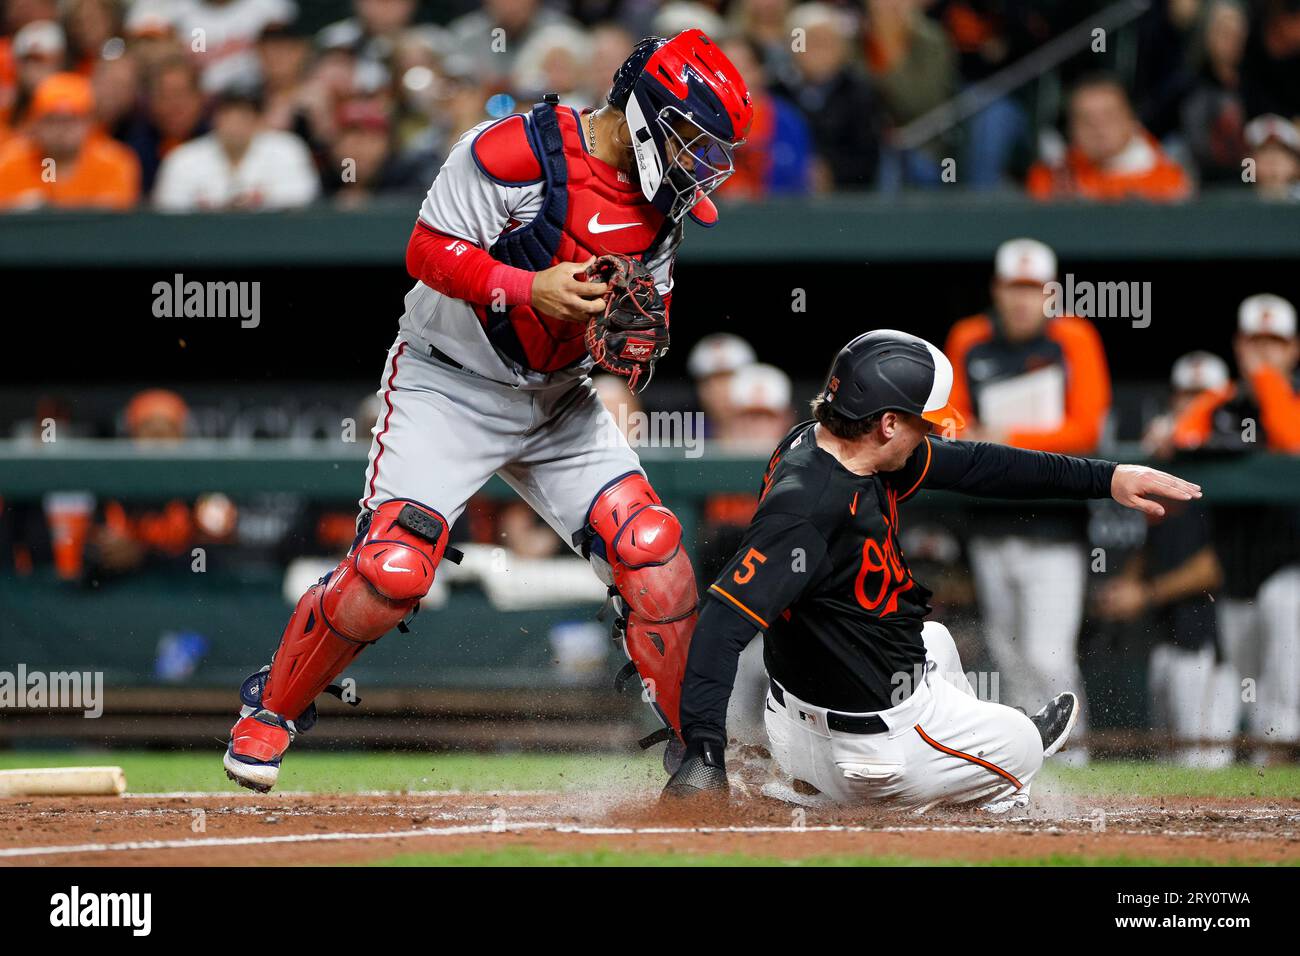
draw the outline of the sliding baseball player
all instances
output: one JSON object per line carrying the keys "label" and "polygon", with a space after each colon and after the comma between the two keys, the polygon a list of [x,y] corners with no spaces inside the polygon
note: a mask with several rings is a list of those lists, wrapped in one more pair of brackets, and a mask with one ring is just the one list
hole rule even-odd
{"label": "sliding baseball player", "polygon": [[781,769],[833,801],[879,803],[920,810],[941,804],[977,803],[999,812],[1024,805],[1042,761],[1063,746],[1078,716],[1078,697],[1062,692],[1035,714],[976,698],[945,626],[928,620],[930,591],[913,578],[899,543],[900,507],[926,488],[1012,499],[1110,497],[1153,516],[1165,512],[1154,496],[1177,500],[1200,498],[1200,487],[1154,469],[979,442],[953,441],[931,432],[960,428],[960,415],[949,403],[953,366],[933,344],[902,332],[879,330],[857,337],[839,353],[813,409],[814,420],[797,426],[777,448],[764,475],[758,511],[734,557],[707,591],[688,658],[680,703],[686,755],[665,793],[682,797],[725,787],[725,717],[739,654],[757,632],[762,632],[769,685],[764,715],[771,751]]}

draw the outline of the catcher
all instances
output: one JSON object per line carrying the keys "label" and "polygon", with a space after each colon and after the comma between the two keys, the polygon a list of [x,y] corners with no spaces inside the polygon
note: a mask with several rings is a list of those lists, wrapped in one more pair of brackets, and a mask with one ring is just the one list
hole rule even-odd
{"label": "catcher", "polygon": [[626,378],[633,389],[644,388],[668,347],[672,267],[686,217],[710,226],[718,215],[709,195],[733,172],[732,150],[744,140],[753,112],[743,78],[707,36],[695,30],[641,41],[616,73],[604,107],[580,113],[548,97],[530,112],[479,125],[458,141],[428,192],[408,245],[407,269],[415,280],[384,372],[355,541],[346,558],[301,597],[270,664],[246,680],[224,760],[228,776],[252,790],[270,790],[290,742],[315,722],[315,700],[361,651],[394,628],[405,630],[443,559],[456,560],[447,535],[468,500],[494,473],[502,476],[595,570],[611,590],[618,636],[665,726],[656,739],[679,739],[678,695],[697,604],[696,584],[677,519],[655,494],[625,438],[600,402],[587,374],[594,365]]}

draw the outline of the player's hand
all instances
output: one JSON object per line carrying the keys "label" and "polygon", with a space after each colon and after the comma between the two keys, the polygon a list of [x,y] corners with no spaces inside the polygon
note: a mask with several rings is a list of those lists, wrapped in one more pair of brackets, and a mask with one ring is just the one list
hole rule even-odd
{"label": "player's hand", "polygon": [[585,262],[565,262],[536,273],[532,282],[531,304],[534,308],[546,314],[563,320],[584,322],[605,310],[604,297],[608,290],[608,283],[584,280],[586,268],[596,261],[593,257]]}
{"label": "player's hand", "polygon": [[728,789],[723,746],[712,740],[696,741],[688,743],[681,765],[666,784],[662,794],[662,798],[687,798],[710,792],[725,793]]}
{"label": "player's hand", "polygon": [[1120,504],[1140,511],[1153,517],[1163,517],[1166,508],[1151,498],[1161,498],[1179,501],[1195,500],[1203,497],[1200,486],[1162,471],[1143,466],[1120,464],[1114,471],[1111,484],[1111,496]]}

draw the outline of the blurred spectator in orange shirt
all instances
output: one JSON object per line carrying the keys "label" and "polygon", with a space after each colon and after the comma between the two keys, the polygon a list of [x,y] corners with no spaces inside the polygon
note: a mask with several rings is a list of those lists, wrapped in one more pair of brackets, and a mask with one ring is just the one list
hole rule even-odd
{"label": "blurred spectator in orange shirt", "polygon": [[75,74],[59,73],[45,79],[37,89],[32,102],[29,134],[15,136],[0,149],[0,208],[33,208],[44,207],[128,209],[136,203],[139,195],[139,165],[132,151],[96,131],[94,123],[94,99],[89,80]]}
{"label": "blurred spectator in orange shirt", "polygon": [[1184,170],[1164,153],[1154,138],[1138,122],[1124,87],[1116,78],[1098,74],[1079,81],[1072,91],[1068,107],[1069,147],[1060,163],[1038,162],[1029,171],[1027,186],[1030,195],[1039,200],[1078,198],[1093,200],[1145,199],[1155,201],[1173,201],[1188,198],[1193,188]]}
{"label": "blurred spectator in orange shirt", "polygon": [[174,392],[164,389],[152,389],[138,392],[128,404],[124,412],[125,426],[128,434],[135,441],[145,443],[176,443],[185,437],[189,420],[189,409],[183,398]]}
{"label": "blurred spectator in orange shirt", "polygon": [[1221,393],[1231,383],[1227,363],[1216,354],[1201,349],[1184,354],[1174,364],[1171,375],[1172,393],[1167,412],[1157,415],[1147,424],[1142,437],[1142,449],[1152,457],[1171,458],[1175,451],[1173,442],[1176,427],[1180,418],[1191,404],[1208,393]]}

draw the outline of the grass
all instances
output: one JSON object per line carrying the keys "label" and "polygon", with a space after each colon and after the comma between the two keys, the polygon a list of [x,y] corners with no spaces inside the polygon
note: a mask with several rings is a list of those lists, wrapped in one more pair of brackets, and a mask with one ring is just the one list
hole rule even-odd
{"label": "grass", "polygon": [[[656,786],[664,779],[657,750],[646,754],[502,754],[308,751],[289,754],[277,790],[347,793],[365,790],[460,790],[478,792],[493,790],[579,790],[628,786]],[[1052,791],[1081,796],[1184,797],[1249,797],[1263,799],[1300,799],[1300,766],[1261,768],[1238,766],[1209,771],[1193,770],[1155,763],[1108,762],[1077,768],[1049,765],[1042,781]],[[203,751],[159,752],[135,750],[109,751],[0,751],[0,769],[110,764],[124,767],[130,792],[233,792],[240,789],[226,779],[220,765],[221,747]]]}
{"label": "grass", "polygon": [[[285,762],[276,790],[339,793],[376,790],[411,791],[442,790],[488,791],[493,790],[579,790],[618,785],[651,785],[664,777],[658,755],[558,754],[470,754],[466,753],[354,752],[326,753],[309,751],[291,754]],[[100,765],[122,766],[130,792],[246,792],[226,778],[220,763],[222,748],[215,746],[209,751],[156,752],[135,750],[83,751],[0,751],[0,769]]]}
{"label": "grass", "polygon": [[1092,796],[1157,798],[1161,796],[1275,799],[1300,799],[1300,764],[1263,768],[1242,765],[1210,770],[1201,770],[1156,763],[1130,762],[1104,762],[1082,767],[1055,766],[1048,762],[1043,778],[1049,785],[1067,794]]}
{"label": "grass", "polygon": [[[385,867],[679,867],[920,867],[934,866],[955,867],[982,866],[1031,867],[1200,867],[1226,864],[1195,858],[1151,858],[1122,855],[1110,856],[1089,856],[1054,854],[1025,858],[998,858],[977,862],[956,859],[936,860],[894,855],[822,855],[794,859],[736,854],[713,854],[626,852],[605,848],[580,852],[559,852],[527,847],[518,847],[502,850],[465,852],[446,854],[420,853],[401,854],[372,861],[365,865]],[[1253,863],[1225,865],[1258,865]]]}

